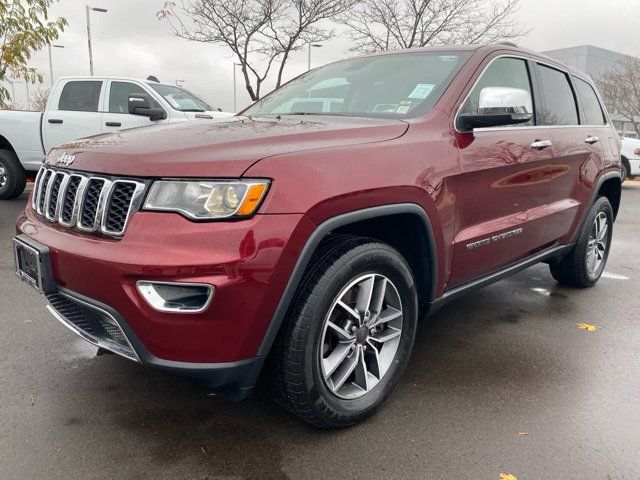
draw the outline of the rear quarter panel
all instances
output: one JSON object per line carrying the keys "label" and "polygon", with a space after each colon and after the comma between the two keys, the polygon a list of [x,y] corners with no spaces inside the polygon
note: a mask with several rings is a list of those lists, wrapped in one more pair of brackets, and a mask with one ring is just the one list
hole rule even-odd
{"label": "rear quarter panel", "polygon": [[3,137],[16,153],[20,161],[27,170],[35,170],[39,167],[44,157],[44,152],[42,147],[40,130],[42,113],[38,112],[24,111],[14,111],[2,110],[0,113],[0,137]]}

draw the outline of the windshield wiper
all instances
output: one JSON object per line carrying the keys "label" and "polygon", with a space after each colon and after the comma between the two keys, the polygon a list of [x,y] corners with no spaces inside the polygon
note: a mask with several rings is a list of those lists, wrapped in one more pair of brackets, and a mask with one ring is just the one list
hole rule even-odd
{"label": "windshield wiper", "polygon": [[185,112],[205,112],[205,110],[201,109],[183,109],[180,111]]}

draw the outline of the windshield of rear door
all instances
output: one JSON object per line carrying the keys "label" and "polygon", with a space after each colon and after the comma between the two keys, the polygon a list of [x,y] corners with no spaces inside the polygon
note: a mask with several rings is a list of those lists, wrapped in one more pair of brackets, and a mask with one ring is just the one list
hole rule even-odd
{"label": "windshield of rear door", "polygon": [[410,118],[422,115],[432,109],[469,56],[471,52],[444,52],[438,51],[395,54],[345,60],[316,69],[292,81],[256,103],[242,113],[247,116],[294,115],[329,115],[363,117]]}
{"label": "windshield of rear door", "polygon": [[196,112],[213,111],[213,108],[203,100],[189,92],[179,87],[170,85],[153,83],[149,83],[147,84],[158,93],[170,104],[173,109],[184,112]]}

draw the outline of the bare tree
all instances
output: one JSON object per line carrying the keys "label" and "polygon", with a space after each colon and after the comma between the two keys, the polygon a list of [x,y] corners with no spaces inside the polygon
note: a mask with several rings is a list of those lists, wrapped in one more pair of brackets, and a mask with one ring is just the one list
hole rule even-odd
{"label": "bare tree", "polygon": [[512,17],[518,9],[520,0],[362,0],[343,22],[348,27],[353,44],[350,50],[357,53],[370,53],[398,49],[404,49],[432,45],[490,43],[496,41],[517,39],[526,33]]}
{"label": "bare tree", "polygon": [[611,69],[598,77],[594,79],[603,98],[604,102],[612,113],[619,115],[631,123],[640,137],[640,59],[632,57],[627,57],[619,62]]}
{"label": "bare tree", "polygon": [[40,88],[35,93],[34,99],[32,102],[32,107],[37,111],[43,112],[45,111],[50,92],[49,89],[44,88],[44,89]]}
{"label": "bare tree", "polygon": [[189,40],[225,46],[231,51],[241,68],[247,92],[253,101],[260,99],[262,86],[275,64],[279,63],[277,70],[276,88],[282,83],[284,69],[291,53],[313,43],[325,41],[333,37],[333,31],[322,26],[323,21],[334,19],[346,12],[356,0],[184,0],[179,7],[175,2],[166,2],[158,17],[169,21],[175,35]]}

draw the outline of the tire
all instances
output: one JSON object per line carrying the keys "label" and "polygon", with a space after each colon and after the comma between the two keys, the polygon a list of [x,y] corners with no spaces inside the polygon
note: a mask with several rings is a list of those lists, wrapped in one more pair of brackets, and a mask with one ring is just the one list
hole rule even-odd
{"label": "tire", "polygon": [[629,168],[627,163],[623,160],[621,164],[621,183],[624,183],[629,177]]}
{"label": "tire", "polygon": [[[574,248],[564,257],[560,260],[550,264],[550,270],[553,278],[561,284],[582,288],[593,287],[602,275],[608,258],[613,232],[613,210],[608,199],[604,197],[599,197],[590,209],[583,227]],[[606,220],[606,229],[603,236],[598,234],[604,220]],[[593,264],[594,257],[588,252],[594,252],[596,260]],[[597,218],[599,223],[595,224]]]}
{"label": "tire", "polygon": [[0,200],[5,200],[17,198],[23,193],[26,185],[26,173],[15,154],[11,151],[7,150],[0,150]]}
{"label": "tire", "polygon": [[[330,429],[353,425],[369,417],[385,402],[399,381],[411,354],[416,330],[418,309],[416,286],[409,266],[399,252],[390,246],[371,239],[344,236],[330,240],[322,245],[307,271],[293,302],[273,352],[272,374],[275,399],[285,408],[303,420],[319,428]],[[365,299],[367,291],[371,291],[369,309],[361,308],[363,314],[357,319],[357,298]],[[385,318],[394,318],[374,326],[381,318],[376,314],[381,309]],[[351,313],[336,302],[341,299],[354,309]],[[329,325],[329,321],[341,328],[340,333]],[[352,333],[351,327],[362,324],[364,325]],[[334,361],[344,355],[336,369]],[[385,295],[381,295],[383,283],[387,289]],[[354,364],[356,370],[346,376]]]}

